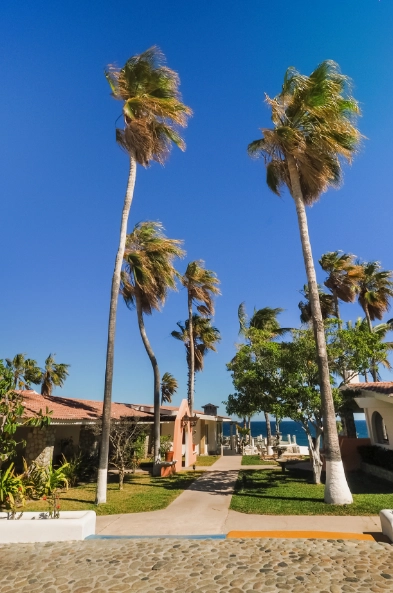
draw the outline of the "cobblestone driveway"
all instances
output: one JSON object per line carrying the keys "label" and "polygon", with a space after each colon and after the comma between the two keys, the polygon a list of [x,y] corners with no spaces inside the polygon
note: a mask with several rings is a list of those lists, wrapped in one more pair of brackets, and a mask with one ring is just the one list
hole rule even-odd
{"label": "cobblestone driveway", "polygon": [[81,542],[36,544],[17,544],[0,547],[0,593],[77,593],[140,592],[229,593],[282,592],[299,593],[382,592],[393,591],[393,546],[365,541],[288,540],[270,539],[248,540],[196,540],[164,539],[124,540],[93,540]]}

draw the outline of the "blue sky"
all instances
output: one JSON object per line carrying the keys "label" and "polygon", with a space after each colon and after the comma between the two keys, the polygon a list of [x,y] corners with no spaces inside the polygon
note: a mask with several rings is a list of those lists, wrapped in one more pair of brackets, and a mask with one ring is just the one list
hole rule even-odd
{"label": "blue sky", "polygon": [[[112,100],[102,71],[108,63],[123,64],[127,58],[157,43],[165,53],[169,66],[180,73],[184,101],[195,111],[186,133],[187,152],[174,151],[164,168],[154,164],[148,171],[139,168],[129,228],[141,220],[161,220],[169,237],[184,239],[188,257],[178,267],[182,271],[191,259],[203,259],[221,280],[222,295],[217,301],[215,323],[223,335],[219,351],[207,356],[205,371],[196,378],[196,406],[211,402],[221,405],[233,388],[225,364],[233,356],[238,338],[237,306],[245,300],[249,310],[265,306],[285,308],[280,320],[284,326],[298,326],[300,292],[305,276],[294,206],[288,194],[279,200],[266,187],[263,163],[251,161],[246,154],[247,143],[259,137],[259,128],[269,125],[269,111],[263,103],[264,91],[271,95],[278,93],[286,67],[294,66],[308,75],[319,62],[333,58],[354,81],[354,94],[362,106],[361,132],[368,137],[352,167],[346,170],[344,187],[327,193],[308,213],[315,260],[327,250],[343,249],[367,260],[380,259],[385,269],[393,269],[388,221],[392,217],[390,172],[391,168],[393,112],[390,106],[393,82],[390,73],[393,57],[393,4],[387,0],[351,0],[266,2],[262,0],[200,2],[168,1],[127,2],[122,0],[102,2],[2,0],[0,7],[0,53],[2,80],[0,99],[0,189],[2,208],[1,257],[1,323],[0,358],[24,352],[41,363],[50,352],[57,353],[57,361],[71,364],[69,380],[58,394],[94,399],[102,399],[109,294],[128,164],[114,140],[115,121],[121,111],[120,104]],[[136,315],[119,302],[113,395],[115,401],[147,402],[152,400],[152,372],[137,329]],[[181,387],[176,402],[186,394],[186,365],[182,345],[169,336],[177,321],[186,317],[186,294],[182,291],[171,295],[162,313],[156,313],[145,323],[162,372],[171,371],[178,379]],[[362,313],[357,305],[343,307],[344,317],[354,319]]]}

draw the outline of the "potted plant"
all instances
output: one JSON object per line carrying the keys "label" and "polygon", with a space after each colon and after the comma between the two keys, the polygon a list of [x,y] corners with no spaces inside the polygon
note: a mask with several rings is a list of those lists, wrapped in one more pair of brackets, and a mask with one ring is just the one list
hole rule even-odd
{"label": "potted plant", "polygon": [[169,435],[164,435],[160,437],[160,455],[164,456],[165,457],[165,461],[173,461],[174,452],[172,450],[171,452],[172,445],[171,436]]}

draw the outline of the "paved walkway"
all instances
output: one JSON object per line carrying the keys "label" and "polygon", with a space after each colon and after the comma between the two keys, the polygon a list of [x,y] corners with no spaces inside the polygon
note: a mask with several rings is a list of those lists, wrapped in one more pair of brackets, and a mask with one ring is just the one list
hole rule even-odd
{"label": "paved walkway", "polygon": [[[285,516],[244,514],[229,509],[231,499],[238,473],[241,468],[241,456],[223,456],[165,509],[152,512],[102,516],[97,517],[97,526],[96,533],[102,535],[158,535],[201,535],[226,534],[231,531],[258,531],[291,530],[363,533],[381,533],[379,516]],[[242,466],[246,469],[263,469],[264,466]],[[265,466],[269,470],[273,466]]]}
{"label": "paved walkway", "polygon": [[202,541],[173,539],[122,540],[116,539],[0,546],[0,593],[243,593],[381,593],[393,590],[393,548],[389,545],[365,541],[295,540],[264,539],[250,540],[235,539]]}

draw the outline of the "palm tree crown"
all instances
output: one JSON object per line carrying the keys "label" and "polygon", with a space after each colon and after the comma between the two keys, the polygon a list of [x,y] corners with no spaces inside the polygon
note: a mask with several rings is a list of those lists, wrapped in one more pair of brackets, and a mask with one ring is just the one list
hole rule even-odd
{"label": "palm tree crown", "polygon": [[123,112],[125,124],[124,130],[116,129],[116,138],[121,147],[133,155],[137,162],[146,167],[152,159],[162,164],[168,155],[172,142],[184,151],[185,143],[176,128],[186,126],[188,117],[192,114],[192,110],[182,103],[179,88],[179,78],[177,73],[165,66],[165,57],[158,47],[154,46],[146,51],[129,59],[123,68],[118,68],[112,65],[106,70],[105,75],[112,91],[112,97],[123,102]]}
{"label": "palm tree crown", "polygon": [[[216,352],[216,345],[221,339],[219,330],[211,324],[211,319],[194,314],[192,319],[193,331],[193,337],[195,357],[195,372],[199,372],[203,370],[204,364],[204,358],[209,350]],[[190,362],[190,346],[189,323],[188,318],[183,325],[181,322],[176,323],[181,331],[172,331],[171,335],[185,344],[187,360],[188,366]]]}
{"label": "palm tree crown", "polygon": [[339,311],[338,300],[345,302],[354,302],[357,292],[358,282],[362,275],[362,270],[361,266],[354,264],[354,256],[351,254],[343,253],[338,251],[324,253],[319,261],[322,269],[329,274],[324,283],[327,288],[331,291],[335,302],[336,313],[336,317],[339,318]]}
{"label": "palm tree crown", "polygon": [[41,390],[41,394],[47,396],[51,396],[54,386],[62,387],[66,379],[69,374],[68,369],[70,365],[62,363],[55,363],[55,354],[50,354],[45,361],[45,366],[40,375]]}
{"label": "palm tree crown", "polygon": [[186,287],[189,298],[196,307],[199,313],[204,316],[209,316],[214,315],[214,302],[213,297],[220,294],[218,287],[219,281],[216,275],[213,271],[205,269],[203,260],[196,260],[188,264],[186,271],[181,279],[182,284]]}
{"label": "palm tree crown", "polygon": [[311,204],[319,199],[321,193],[327,190],[329,186],[338,187],[342,177],[340,157],[350,162],[362,136],[355,126],[354,121],[360,112],[357,102],[350,94],[350,79],[340,73],[338,65],[330,59],[320,64],[309,77],[302,75],[293,68],[289,68],[285,75],[281,93],[271,100],[266,94],[266,100],[272,111],[273,129],[262,129],[263,138],[252,142],[247,149],[251,157],[264,157],[267,167],[267,184],[274,193],[280,196],[280,188],[284,185],[293,190],[288,167],[288,154],[295,159],[304,203]]}
{"label": "palm tree crown", "polygon": [[169,289],[175,290],[177,274],[172,261],[178,257],[183,257],[185,252],[181,248],[182,240],[168,239],[163,233],[163,225],[158,222],[147,221],[137,224],[132,233],[127,236],[124,258],[125,265],[122,274],[122,281],[121,292],[128,307],[133,308],[136,303],[136,292],[140,298],[142,313],[150,315],[153,309],[159,310],[164,303]]}
{"label": "palm tree crown", "polygon": [[161,379],[161,403],[171,403],[173,395],[175,394],[178,388],[178,383],[174,376],[170,373],[166,372],[163,375]]}
{"label": "palm tree crown", "polygon": [[288,332],[289,328],[282,328],[277,320],[277,316],[285,310],[281,308],[275,308],[265,307],[258,310],[254,308],[254,312],[249,320],[248,317],[244,302],[239,305],[238,312],[238,316],[240,327],[239,333],[243,335],[247,335],[247,331],[252,328],[269,333],[272,337],[281,336]]}
{"label": "palm tree crown", "polygon": [[379,262],[376,261],[372,262],[367,262],[360,264],[362,271],[362,276],[359,281],[358,288],[358,301],[365,313],[371,331],[371,322],[376,319],[381,320],[384,313],[390,309],[389,299],[393,297],[393,272],[389,270],[382,270]]}

